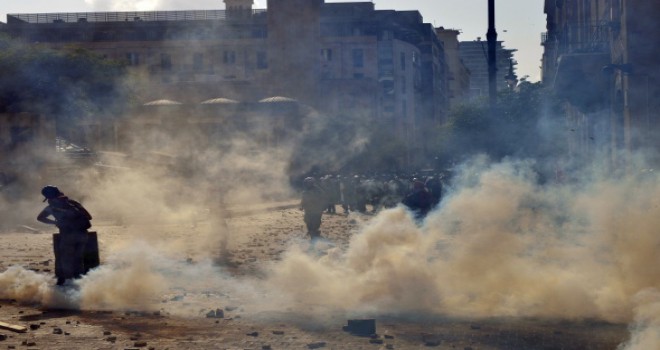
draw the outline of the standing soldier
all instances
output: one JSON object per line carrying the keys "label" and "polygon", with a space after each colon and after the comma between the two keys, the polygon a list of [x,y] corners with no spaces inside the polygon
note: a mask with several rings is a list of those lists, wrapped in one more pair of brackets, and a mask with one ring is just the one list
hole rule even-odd
{"label": "standing soldier", "polygon": [[48,201],[48,206],[41,211],[38,215],[37,220],[43,223],[56,225],[59,230],[59,239],[54,242],[57,254],[55,263],[56,269],[57,285],[63,285],[66,280],[78,278],[85,272],[84,259],[84,252],[88,237],[88,230],[91,226],[90,221],[92,218],[88,211],[79,203],[66,197],[56,186],[47,186],[42,189],[41,193],[45,197],[44,201]]}
{"label": "standing soldier", "polygon": [[425,185],[431,195],[432,199],[432,208],[434,208],[440,203],[442,196],[442,184],[439,176],[437,175],[433,177],[430,177],[426,180]]}
{"label": "standing soldier", "polygon": [[320,237],[320,229],[322,213],[327,207],[328,201],[324,192],[316,183],[315,179],[311,177],[304,178],[301,204],[301,208],[304,212],[304,221],[307,227],[308,233],[313,243]]}
{"label": "standing soldier", "polygon": [[431,209],[433,205],[433,199],[431,195],[428,191],[423,182],[415,179],[413,183],[413,190],[404,198],[402,202],[408,209],[412,211],[414,215],[417,220],[423,220],[427,214]]}

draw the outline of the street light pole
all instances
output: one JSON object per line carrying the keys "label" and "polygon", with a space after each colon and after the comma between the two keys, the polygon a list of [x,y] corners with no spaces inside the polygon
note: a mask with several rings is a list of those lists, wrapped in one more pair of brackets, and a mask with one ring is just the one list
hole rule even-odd
{"label": "street light pole", "polygon": [[488,65],[489,87],[489,97],[491,113],[494,115],[495,108],[497,100],[497,80],[496,76],[497,70],[496,62],[497,44],[497,33],[495,27],[495,0],[488,0],[488,30],[487,34],[488,48]]}

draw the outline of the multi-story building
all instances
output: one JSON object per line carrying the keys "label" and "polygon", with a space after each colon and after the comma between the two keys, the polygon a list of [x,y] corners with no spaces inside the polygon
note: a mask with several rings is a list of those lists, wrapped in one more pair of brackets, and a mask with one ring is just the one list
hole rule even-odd
{"label": "multi-story building", "polygon": [[447,29],[440,27],[435,30],[443,44],[449,72],[448,77],[449,93],[448,91],[449,105],[452,107],[469,97],[470,87],[470,71],[463,62],[460,55],[458,36],[460,31],[453,29]]}
{"label": "multi-story building", "polygon": [[543,59],[543,82],[554,87],[555,92],[565,101],[567,122],[571,131],[568,139],[570,156],[577,159],[588,158],[598,155],[607,155],[613,169],[627,169],[630,152],[643,151],[656,163],[660,162],[658,151],[660,144],[657,134],[660,126],[657,115],[660,102],[654,98],[660,91],[660,48],[655,43],[660,32],[660,25],[655,17],[660,11],[660,3],[656,1],[629,0],[546,0],[547,32],[542,34],[542,44],[545,48]]}
{"label": "multi-story building", "polygon": [[326,114],[364,117],[377,125],[389,128],[413,151],[421,148],[427,123],[440,123],[448,105],[447,72],[444,49],[431,24],[425,24],[418,11],[375,10],[373,2],[327,3],[322,0],[268,0],[267,10],[252,9],[253,0],[225,0],[226,10],[93,13],[8,14],[5,31],[36,44],[57,48],[74,45],[95,51],[106,57],[125,61],[142,80],[141,98],[144,102],[165,99],[192,104],[215,98],[223,98],[244,102],[254,102],[276,96],[291,98]]}
{"label": "multi-story building", "polygon": [[[464,63],[470,71],[470,92],[472,97],[487,96],[489,92],[488,53],[488,43],[479,39],[474,41],[462,41],[459,46],[460,56]],[[513,59],[513,53],[517,51],[516,49],[507,49],[503,47],[503,42],[498,40],[496,48],[496,54],[497,72],[496,77],[497,91],[508,88],[507,77],[509,75],[511,64],[515,67],[516,63]]]}

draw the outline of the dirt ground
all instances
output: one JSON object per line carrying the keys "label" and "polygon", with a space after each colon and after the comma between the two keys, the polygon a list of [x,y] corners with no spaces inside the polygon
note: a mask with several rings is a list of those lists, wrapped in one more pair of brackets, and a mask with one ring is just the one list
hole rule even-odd
{"label": "dirt ground", "polygon": [[[200,297],[180,291],[161,296],[163,305],[179,303],[190,308],[201,306],[196,314],[179,315],[160,310],[52,310],[37,304],[11,300],[0,300],[0,322],[28,327],[23,333],[0,329],[0,349],[308,349],[419,349],[424,348],[473,350],[480,349],[614,349],[629,336],[626,325],[589,320],[572,321],[541,319],[455,319],[443,317],[393,316],[376,318],[377,336],[354,336],[342,330],[348,318],[340,313],[327,312],[327,317],[311,319],[293,311],[252,310],[238,298],[230,299],[207,292],[207,302],[198,304],[194,299]],[[291,240],[305,239],[301,212],[292,203],[267,207],[235,209],[225,223],[230,231],[241,232],[241,238],[228,241],[226,254],[215,263],[233,276],[259,276],[261,264],[279,261]],[[24,227],[0,234],[0,274],[14,264],[45,275],[53,273],[53,257],[50,232],[44,227],[29,223],[37,232]],[[354,234],[360,221],[370,219],[369,215],[336,215],[323,216],[322,231],[329,243],[344,248],[350,236]],[[99,220],[93,225],[99,236],[102,264],[109,248],[133,234],[138,226]],[[195,223],[141,226],[141,230],[166,239],[189,239],[207,224],[202,220]],[[223,317],[209,317],[208,312],[223,309]]]}

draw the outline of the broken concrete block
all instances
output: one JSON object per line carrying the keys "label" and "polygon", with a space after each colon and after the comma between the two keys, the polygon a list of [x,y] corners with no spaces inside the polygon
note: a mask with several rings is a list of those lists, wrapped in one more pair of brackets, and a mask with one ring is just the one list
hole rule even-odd
{"label": "broken concrete block", "polygon": [[343,327],[343,330],[348,332],[354,335],[361,336],[370,336],[376,333],[376,326],[375,319],[353,319],[348,321],[347,326]]}
{"label": "broken concrete block", "polygon": [[[224,317],[224,313],[219,309],[215,310],[212,310],[206,313],[206,317],[209,318],[222,318]],[[221,311],[220,316],[218,316],[218,310]]]}
{"label": "broken concrete block", "polygon": [[322,348],[326,346],[326,342],[315,342],[307,344],[307,347],[310,349],[315,349]]}

